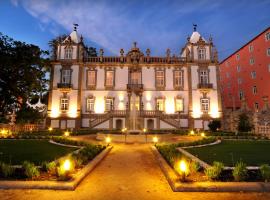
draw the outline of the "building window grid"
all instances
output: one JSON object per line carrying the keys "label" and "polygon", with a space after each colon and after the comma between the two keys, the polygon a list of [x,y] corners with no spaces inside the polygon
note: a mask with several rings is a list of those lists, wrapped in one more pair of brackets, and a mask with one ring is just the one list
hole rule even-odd
{"label": "building window grid", "polygon": [[249,47],[249,52],[253,52],[254,48],[252,44],[250,44]]}
{"label": "building window grid", "polygon": [[183,85],[183,75],[182,71],[178,70],[174,72],[175,74],[174,79],[175,77],[175,86],[178,87],[182,87]]}
{"label": "building window grid", "polygon": [[251,78],[254,79],[256,78],[256,71],[252,71],[251,74]]}
{"label": "building window grid", "polygon": [[67,111],[69,106],[69,99],[65,97],[64,97],[60,99],[60,105],[61,103],[60,107],[61,111]]}
{"label": "building window grid", "polygon": [[267,32],[265,35],[266,41],[269,41],[270,39],[270,32]]}
{"label": "building window grid", "polygon": [[243,91],[239,91],[239,99],[242,100],[243,99],[244,95]]}
{"label": "building window grid", "polygon": [[65,53],[64,51],[65,54],[64,55],[65,59],[72,59],[73,50],[72,47],[69,47],[65,48]]}
{"label": "building window grid", "polygon": [[87,112],[93,112],[94,110],[94,105],[95,101],[94,103],[94,98],[87,98],[86,109]]}
{"label": "building window grid", "polygon": [[68,84],[71,82],[71,70],[69,69],[63,69],[62,72],[62,78],[61,83]]}
{"label": "building window grid", "polygon": [[239,64],[237,67],[237,72],[240,72],[241,70],[241,66]]}
{"label": "building window grid", "polygon": [[201,110],[203,113],[207,113],[209,110],[210,104],[210,100],[207,98],[202,98],[201,101]]}
{"label": "building window grid", "polygon": [[255,102],[254,105],[255,110],[258,110],[259,109],[259,105],[258,102]]}
{"label": "building window grid", "polygon": [[184,103],[183,99],[179,99],[181,98],[177,99],[176,98],[175,104],[176,104],[175,108],[176,112],[183,112],[184,110],[183,106],[184,108]]}
{"label": "building window grid", "polygon": [[113,98],[106,98],[105,103],[105,111],[107,111],[107,112],[112,110],[114,106],[114,103]]}
{"label": "building window grid", "polygon": [[238,54],[236,54],[236,60],[240,60],[240,55]]}
{"label": "building window grid", "polygon": [[255,86],[253,86],[252,91],[255,96],[257,93],[257,87]]}
{"label": "building window grid", "polygon": [[255,62],[254,58],[250,58],[250,65],[253,65]]}
{"label": "building window grid", "polygon": [[206,69],[204,70],[200,70],[199,74],[200,72],[200,84],[208,84],[208,70]]}
{"label": "building window grid", "polygon": [[165,80],[164,71],[162,70],[158,71],[156,71],[156,86],[159,87],[164,87],[165,85]]}
{"label": "building window grid", "polygon": [[206,58],[206,49],[204,48],[199,48],[198,51],[198,59],[201,60],[205,60]]}
{"label": "building window grid", "polygon": [[106,71],[106,86],[111,87],[114,85],[114,71]]}
{"label": "building window grid", "polygon": [[89,70],[88,73],[87,81],[88,81],[87,85],[90,86],[95,86],[96,84],[96,71],[94,70]]}
{"label": "building window grid", "polygon": [[270,48],[268,48],[267,51],[267,56],[270,56]]}
{"label": "building window grid", "polygon": [[166,101],[164,99],[160,98],[156,100],[156,102],[157,110],[162,111],[166,110],[165,109],[164,101]]}

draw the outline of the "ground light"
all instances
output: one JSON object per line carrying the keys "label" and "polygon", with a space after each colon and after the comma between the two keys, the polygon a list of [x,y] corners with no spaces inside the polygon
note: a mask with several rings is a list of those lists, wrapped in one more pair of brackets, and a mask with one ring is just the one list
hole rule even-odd
{"label": "ground light", "polygon": [[205,137],[205,133],[203,131],[201,134],[202,137]]}
{"label": "ground light", "polygon": [[186,177],[188,173],[188,166],[185,160],[181,160],[178,165],[178,168],[181,176],[181,180],[184,181],[186,180]]}
{"label": "ground light", "polygon": [[108,144],[106,145],[110,145],[111,141],[111,139],[108,135],[105,139],[105,142]]}
{"label": "ground light", "polygon": [[190,135],[194,135],[195,134],[193,130],[191,130],[190,133]]}
{"label": "ground light", "polygon": [[63,164],[63,166],[62,166],[64,171],[70,171],[71,169],[71,161],[68,159],[66,159]]}
{"label": "ground light", "polygon": [[155,144],[158,143],[158,137],[154,136],[153,139],[153,141]]}
{"label": "ground light", "polygon": [[68,137],[70,135],[69,131],[65,131],[64,134],[64,136]]}
{"label": "ground light", "polygon": [[143,132],[146,133],[147,131],[146,127],[145,129],[144,127]]}
{"label": "ground light", "polygon": [[48,130],[49,131],[51,132],[53,129],[52,127],[49,127]]}

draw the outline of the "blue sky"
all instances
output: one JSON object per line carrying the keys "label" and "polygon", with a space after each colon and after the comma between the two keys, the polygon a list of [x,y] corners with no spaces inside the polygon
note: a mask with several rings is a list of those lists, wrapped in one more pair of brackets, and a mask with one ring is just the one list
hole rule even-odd
{"label": "blue sky", "polygon": [[151,55],[165,55],[166,48],[170,48],[173,54],[179,55],[181,49],[185,43],[187,36],[191,34],[193,30],[192,23],[198,24],[198,31],[207,39],[212,36],[220,54],[220,60],[221,60],[236,50],[270,25],[270,0],[226,0],[183,0],[147,0],[143,1],[137,0],[94,0],[96,1],[88,0],[43,0],[0,0],[0,32],[9,35],[15,39],[38,45],[43,49],[48,49],[48,41],[56,36],[64,33],[68,34],[72,31],[74,22],[79,24],[78,32],[84,36],[88,44],[96,47],[105,49],[105,55],[118,55],[121,48],[124,48],[126,53],[130,48],[135,40],[143,51],[147,48],[151,48]]}

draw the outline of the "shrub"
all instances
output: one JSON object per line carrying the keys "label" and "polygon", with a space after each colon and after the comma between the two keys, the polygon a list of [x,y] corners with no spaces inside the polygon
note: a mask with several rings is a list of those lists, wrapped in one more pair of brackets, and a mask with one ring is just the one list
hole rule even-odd
{"label": "shrub", "polygon": [[178,143],[177,142],[176,147],[181,147],[194,146],[206,144],[212,143],[216,141],[216,137],[210,136],[212,137],[206,137],[199,140],[198,140],[191,142],[184,142]]}
{"label": "shrub", "polygon": [[209,129],[214,132],[221,128],[221,121],[219,120],[212,120],[208,125]]}
{"label": "shrub", "polygon": [[44,162],[41,164],[41,168],[42,170],[52,174],[56,173],[56,164],[53,160],[52,162]]}
{"label": "shrub", "polygon": [[237,163],[236,164],[233,170],[233,176],[235,181],[244,181],[246,179],[247,175],[247,171],[246,164],[241,161]]}
{"label": "shrub", "polygon": [[11,165],[3,163],[0,163],[0,170],[4,178],[5,176],[5,178],[8,177],[12,176],[15,170],[14,169]]}
{"label": "shrub", "polygon": [[264,181],[268,182],[266,181],[270,181],[270,166],[268,164],[264,164],[260,166],[260,171],[261,175],[264,180]]}
{"label": "shrub", "polygon": [[249,117],[244,113],[243,113],[239,115],[238,130],[240,132],[247,132],[251,131],[253,127],[249,120]]}
{"label": "shrub", "polygon": [[175,164],[178,159],[179,161],[181,157],[181,153],[175,148],[175,145],[156,145],[156,146],[158,150],[164,158],[170,165],[170,166],[175,167],[174,164]]}
{"label": "shrub", "polygon": [[190,161],[189,167],[190,165],[190,170],[192,173],[197,172],[199,171],[201,167],[199,163],[194,161],[192,161],[191,163]]}
{"label": "shrub", "polygon": [[26,161],[24,161],[22,166],[25,174],[27,176],[25,177],[31,178],[31,179],[39,176],[40,174],[39,170],[38,169],[33,163]]}
{"label": "shrub", "polygon": [[222,171],[223,171],[224,165],[223,163],[219,162],[215,162],[217,161],[213,162],[213,166],[209,167],[205,169],[205,173],[208,178],[212,180],[215,180],[219,178]]}

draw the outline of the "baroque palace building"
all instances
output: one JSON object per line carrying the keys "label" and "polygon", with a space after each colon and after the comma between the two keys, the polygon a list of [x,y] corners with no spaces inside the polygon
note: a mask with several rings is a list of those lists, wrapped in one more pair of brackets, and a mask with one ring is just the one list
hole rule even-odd
{"label": "baroque palace building", "polygon": [[82,37],[78,35],[76,27],[72,33],[62,42],[58,46],[55,53],[56,57],[52,62],[52,66],[48,110],[47,125],[53,128],[59,128],[63,129],[72,128],[120,129],[125,127],[129,130],[156,129],[185,129],[189,128],[208,129],[208,123],[214,118],[220,118],[222,114],[222,109],[219,85],[219,74],[217,52],[210,37],[208,42],[196,30],[196,25],[194,31],[187,41],[179,56],[172,55],[168,48],[164,57],[154,57],[148,48],[145,53],[140,50],[136,43],[126,54],[122,48],[119,56],[110,57],[104,56],[104,52],[101,48],[97,57],[88,57]]}

